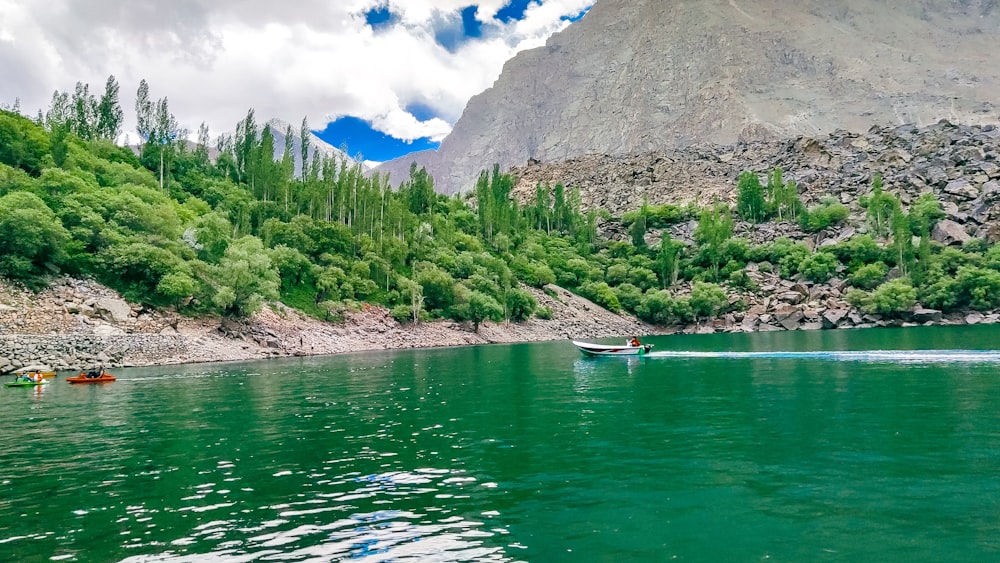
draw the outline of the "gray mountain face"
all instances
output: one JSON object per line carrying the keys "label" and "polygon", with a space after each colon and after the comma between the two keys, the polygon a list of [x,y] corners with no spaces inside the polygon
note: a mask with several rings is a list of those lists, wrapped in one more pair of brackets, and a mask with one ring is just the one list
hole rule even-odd
{"label": "gray mountain face", "polygon": [[377,171],[390,173],[393,184],[406,180],[411,161],[428,168],[439,191],[450,193],[470,191],[481,171],[497,163],[504,169],[530,161],[556,161],[588,154],[623,154],[683,147],[697,143],[729,144],[827,133],[839,129],[863,132],[873,125],[930,124],[942,119],[975,125],[1000,121],[1000,1],[996,0],[665,0],[599,0],[584,18],[550,39],[544,47],[523,52],[509,61],[492,87],[471,99],[453,130],[437,151],[424,151],[382,164]]}
{"label": "gray mountain face", "polygon": [[[274,141],[274,160],[282,160],[285,151],[286,133],[291,130],[292,143],[291,150],[294,162],[294,176],[301,177],[302,171],[302,153],[300,133],[300,127],[293,127],[288,123],[276,118],[268,121]],[[356,162],[345,153],[329,144],[310,131],[308,139],[309,145],[309,157],[306,165],[310,165],[317,154],[321,154],[325,157],[334,159],[338,162],[346,161],[352,165]],[[367,170],[366,166],[361,162],[363,169]]]}

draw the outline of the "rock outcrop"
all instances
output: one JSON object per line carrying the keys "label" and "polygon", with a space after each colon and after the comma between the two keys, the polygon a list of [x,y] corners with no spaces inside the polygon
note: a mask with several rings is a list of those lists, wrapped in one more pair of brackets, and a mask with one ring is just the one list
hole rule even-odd
{"label": "rock outcrop", "polygon": [[396,184],[406,179],[412,161],[429,169],[439,191],[450,193],[471,190],[479,173],[497,163],[504,169],[533,160],[554,162],[590,154],[619,155],[684,147],[701,143],[729,144],[818,135],[840,129],[862,133],[873,125],[930,124],[942,119],[971,124],[996,123],[1000,104],[1000,65],[995,65],[1000,17],[997,2],[938,0],[899,2],[887,0],[703,0],[686,2],[655,0],[599,0],[584,18],[549,39],[544,47],[522,52],[507,63],[493,86],[470,100],[453,130],[437,151],[412,154],[379,166]]}
{"label": "rock outcrop", "polygon": [[[807,237],[793,226],[768,224],[751,229],[746,224],[738,234],[759,243],[781,236],[812,239],[814,245],[845,239],[866,227],[860,198],[871,192],[874,174],[883,176],[883,189],[898,196],[905,206],[924,193],[933,193],[942,204],[947,217],[935,228],[934,239],[944,244],[960,244],[974,237],[991,243],[1000,241],[1000,127],[958,125],[943,121],[927,126],[874,127],[862,134],[841,130],[815,138],[803,137],[789,140],[727,145],[700,145],[681,149],[629,155],[591,155],[554,163],[535,163],[510,170],[519,179],[513,194],[524,203],[530,201],[538,184],[552,186],[558,183],[579,189],[584,207],[605,210],[615,217],[638,208],[644,200],[655,205],[695,202],[703,205],[717,200],[735,203],[738,175],[749,170],[764,175],[780,166],[786,180],[796,180],[802,202],[808,206],[818,204],[823,198],[834,197],[853,212],[848,225]],[[693,225],[680,225],[672,235],[690,241]]]}

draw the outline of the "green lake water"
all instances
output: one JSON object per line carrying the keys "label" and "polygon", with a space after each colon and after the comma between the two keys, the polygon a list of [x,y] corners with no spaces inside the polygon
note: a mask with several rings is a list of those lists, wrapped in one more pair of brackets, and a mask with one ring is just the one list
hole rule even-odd
{"label": "green lake water", "polygon": [[[658,337],[651,357],[586,359],[568,342],[389,352],[261,362],[113,370],[118,382],[76,387],[59,378],[41,389],[0,388],[0,561],[462,561],[1000,561],[1000,353],[990,352],[1000,340],[1000,326]],[[967,352],[890,352],[908,350],[962,350]]]}

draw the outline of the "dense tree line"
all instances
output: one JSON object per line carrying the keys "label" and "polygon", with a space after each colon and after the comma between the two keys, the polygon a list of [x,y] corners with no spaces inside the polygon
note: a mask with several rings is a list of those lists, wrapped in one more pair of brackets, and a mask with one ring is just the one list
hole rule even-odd
{"label": "dense tree line", "polygon": [[[446,317],[474,323],[550,315],[523,287],[558,283],[614,311],[625,310],[656,324],[687,322],[714,316],[733,306],[725,290],[756,291],[744,268],[754,262],[787,278],[824,282],[837,275],[851,281],[851,301],[871,312],[894,315],[919,303],[944,310],[967,308],[987,309],[1000,306],[1000,249],[975,240],[960,251],[930,241],[931,228],[942,215],[939,203],[929,193],[905,208],[876,178],[864,199],[867,233],[816,251],[786,238],[759,246],[733,236],[734,222],[795,221],[807,232],[819,231],[848,218],[847,208],[832,199],[805,209],[794,182],[785,181],[779,168],[762,179],[750,171],[739,178],[736,205],[656,206],[637,201],[637,209],[618,218],[582,210],[577,190],[539,184],[529,202],[519,206],[511,196],[516,180],[495,167],[481,175],[469,197],[437,195],[431,175],[416,166],[397,191],[384,175],[364,173],[359,164],[311,151],[308,123],[282,131],[285,146],[277,147],[270,125],[259,126],[252,108],[231,134],[210,145],[208,129],[202,124],[192,145],[172,114],[166,97],[154,101],[144,80],[137,90],[138,153],[115,144],[123,119],[115,78],[110,76],[100,98],[78,83],[73,94],[55,92],[50,110],[30,120],[16,111],[0,111],[0,275],[35,285],[57,272],[93,276],[132,299],[193,314],[250,315],[271,299],[330,320],[362,301],[386,305],[401,322]],[[621,222],[631,240],[611,241],[597,235],[600,221]],[[671,238],[670,226],[697,219],[693,245]],[[295,174],[294,149],[301,154],[301,173]],[[691,288],[682,296],[675,290],[681,283]]]}

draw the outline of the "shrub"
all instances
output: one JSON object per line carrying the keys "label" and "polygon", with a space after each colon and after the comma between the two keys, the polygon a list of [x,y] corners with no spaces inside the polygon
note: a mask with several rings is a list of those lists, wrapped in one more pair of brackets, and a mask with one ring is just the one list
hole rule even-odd
{"label": "shrub", "polygon": [[885,251],[880,247],[870,235],[865,234],[861,235],[857,235],[846,241],[832,246],[825,250],[833,253],[841,262],[850,266],[854,269],[857,265],[868,264],[883,260]]}
{"label": "shrub", "polygon": [[635,310],[637,316],[644,321],[660,325],[670,324],[673,320],[672,312],[674,307],[674,303],[672,298],[668,292],[663,290],[651,290],[644,295]]}
{"label": "shrub", "polygon": [[725,291],[718,285],[710,283],[696,282],[693,286],[690,299],[690,306],[692,311],[696,317],[703,317],[710,318],[715,316],[728,302]]}
{"label": "shrub", "polygon": [[799,218],[800,225],[803,230],[807,232],[818,232],[834,224],[840,223],[848,217],[849,213],[848,208],[831,197],[826,197],[820,205],[810,208],[801,214]]}
{"label": "shrub", "polygon": [[391,313],[392,317],[400,324],[406,324],[412,322],[413,320],[412,308],[408,305],[399,305],[392,308]]}
{"label": "shrub", "polygon": [[925,306],[946,311],[951,310],[957,306],[958,302],[959,286],[956,280],[947,276],[941,276],[931,283],[920,287],[918,291],[918,296],[921,303]]}
{"label": "shrub", "polygon": [[798,266],[799,272],[809,280],[818,283],[825,282],[831,278],[835,272],[839,263],[835,256],[826,252],[818,252],[809,256],[802,260]]}
{"label": "shrub", "polygon": [[989,269],[970,267],[964,267],[958,270],[956,281],[961,295],[971,308],[979,310],[988,310],[1000,305],[1000,273]]}
{"label": "shrub", "polygon": [[624,283],[614,288],[615,294],[621,306],[628,311],[635,311],[642,299],[643,293],[641,289],[630,283]]}
{"label": "shrub", "polygon": [[526,320],[531,317],[537,307],[537,301],[530,292],[517,288],[508,290],[506,297],[507,314],[510,319],[516,322],[520,322]]}
{"label": "shrub", "polygon": [[553,317],[552,309],[547,306],[543,306],[536,309],[535,316],[540,319],[547,320],[551,320]]}
{"label": "shrub", "polygon": [[597,304],[613,312],[619,312],[621,309],[621,305],[612,289],[604,282],[589,282],[579,287],[580,294]]}
{"label": "shrub", "polygon": [[908,279],[900,278],[882,284],[871,293],[871,300],[867,311],[890,316],[903,312],[912,310],[915,304],[917,293]]}
{"label": "shrub", "polygon": [[888,266],[879,261],[872,264],[861,265],[850,275],[849,279],[852,285],[858,288],[869,290],[873,289],[883,282],[889,270]]}

